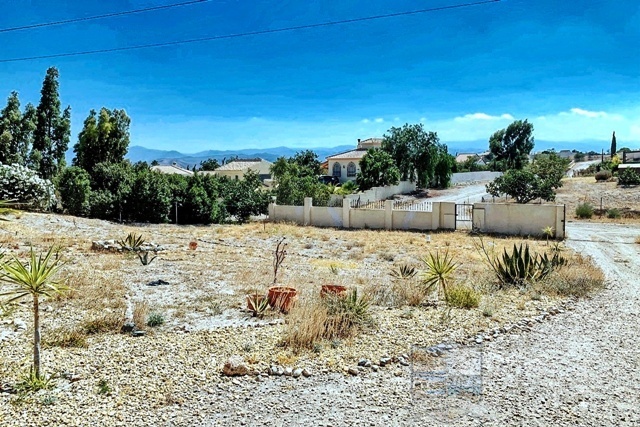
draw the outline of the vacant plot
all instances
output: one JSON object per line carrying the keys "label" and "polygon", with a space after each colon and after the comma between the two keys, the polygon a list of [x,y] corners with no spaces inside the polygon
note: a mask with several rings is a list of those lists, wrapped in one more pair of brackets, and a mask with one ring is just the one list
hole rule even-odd
{"label": "vacant plot", "polygon": [[[42,252],[55,244],[65,262],[62,275],[73,291],[42,304],[43,364],[48,373],[65,373],[77,380],[49,392],[26,396],[0,395],[0,424],[16,416],[62,424],[83,413],[112,422],[162,422],[173,406],[200,399],[201,393],[223,393],[214,387],[230,384],[220,373],[224,361],[233,354],[241,354],[253,370],[265,373],[271,365],[304,367],[315,373],[343,372],[363,358],[375,361],[407,353],[411,344],[425,346],[445,342],[462,342],[468,337],[526,317],[534,316],[568,295],[586,293],[601,286],[602,276],[589,262],[558,246],[570,262],[537,286],[501,288],[478,247],[479,240],[465,233],[420,233],[336,230],[267,223],[204,227],[160,225],[125,226],[101,221],[62,216],[24,213],[19,219],[1,225],[0,240],[5,251],[23,259],[31,247]],[[31,325],[30,303],[26,301],[0,310],[0,383],[15,384],[30,366],[30,330],[16,330],[17,318]],[[285,256],[276,283],[299,290],[298,302],[288,315],[269,310],[263,318],[251,317],[245,298],[250,293],[264,294],[274,281],[273,252],[282,237],[287,243]],[[329,332],[310,329],[310,324],[324,324],[335,317],[336,307],[321,305],[320,286],[327,284],[344,285],[365,301],[362,317],[352,315],[353,307],[337,309],[348,311]],[[430,253],[449,254],[458,266],[446,282],[454,291],[447,304],[437,286],[427,291],[420,281],[427,268],[422,259]],[[135,253],[92,250],[92,240],[124,239],[131,231],[162,247],[155,260],[144,266]],[[486,250],[497,254],[521,242],[517,239],[484,238]],[[126,319],[131,319],[147,334],[138,338],[119,332]],[[533,251],[552,254],[554,246],[545,241],[527,241]],[[572,283],[584,283],[580,292],[574,292]],[[416,270],[414,278],[398,272]],[[37,403],[52,406],[43,412]],[[407,375],[400,370],[388,375]]]}
{"label": "vacant plot", "polygon": [[563,180],[563,187],[557,190],[556,202],[567,206],[567,218],[576,219],[576,207],[581,204],[588,203],[594,208],[595,212],[591,220],[607,222],[628,222],[640,217],[640,202],[639,189],[635,187],[619,187],[616,182],[596,182],[594,177],[580,177],[576,178],[567,178]]}

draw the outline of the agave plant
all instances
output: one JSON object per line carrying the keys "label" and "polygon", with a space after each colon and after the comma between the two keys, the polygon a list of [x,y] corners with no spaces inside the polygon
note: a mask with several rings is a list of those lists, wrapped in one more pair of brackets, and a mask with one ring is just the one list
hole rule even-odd
{"label": "agave plant", "polygon": [[143,245],[144,245],[145,241],[142,235],[137,235],[134,233],[129,233],[125,239],[118,241],[118,243],[122,248],[126,250],[135,252],[140,250]]}
{"label": "agave plant", "polygon": [[266,312],[269,307],[269,303],[268,298],[264,295],[256,292],[251,294],[247,296],[248,307],[254,317],[262,318]]}
{"label": "agave plant", "polygon": [[145,251],[143,252],[138,252],[137,254],[143,266],[147,266],[148,265],[154,260],[158,257],[155,255],[151,258],[149,258],[149,251]]}
{"label": "agave plant", "polygon": [[410,279],[414,277],[417,273],[417,269],[407,264],[403,264],[398,267],[391,270],[389,274],[396,279]]}
{"label": "agave plant", "polygon": [[552,259],[550,260],[546,254],[542,255],[530,251],[528,244],[516,246],[515,243],[510,254],[505,248],[501,257],[494,258],[494,268],[501,282],[508,285],[518,285],[542,279],[549,275],[554,267]]}
{"label": "agave plant", "polygon": [[439,287],[442,291],[446,301],[447,297],[447,286],[453,278],[453,274],[458,266],[446,250],[442,256],[439,251],[434,254],[430,252],[422,261],[425,265],[427,269],[422,275],[422,283],[426,286],[427,290],[431,290],[434,287]]}

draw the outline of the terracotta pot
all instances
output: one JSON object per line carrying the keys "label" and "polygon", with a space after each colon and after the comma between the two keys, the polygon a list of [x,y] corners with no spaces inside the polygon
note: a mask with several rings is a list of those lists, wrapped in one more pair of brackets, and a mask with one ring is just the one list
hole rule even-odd
{"label": "terracotta pot", "polygon": [[268,298],[264,295],[258,294],[250,294],[246,296],[247,306],[247,308],[252,311],[255,312],[257,311],[257,306],[259,306],[261,302]]}
{"label": "terracotta pot", "polygon": [[320,297],[324,298],[328,296],[341,296],[339,297],[345,296],[347,291],[347,287],[342,285],[327,284],[321,286]]}
{"label": "terracotta pot", "polygon": [[189,249],[192,250],[196,250],[197,246],[198,245],[196,241],[191,241],[189,244]]}
{"label": "terracotta pot", "polygon": [[290,309],[293,305],[297,298],[298,291],[294,288],[288,287],[275,286],[270,288],[269,288],[267,297],[271,307],[277,308],[284,313],[288,313]]}

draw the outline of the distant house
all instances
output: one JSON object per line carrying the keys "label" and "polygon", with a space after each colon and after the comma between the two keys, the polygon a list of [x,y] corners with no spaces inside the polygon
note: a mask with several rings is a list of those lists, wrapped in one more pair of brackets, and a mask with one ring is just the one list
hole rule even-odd
{"label": "distant house", "polygon": [[362,140],[358,139],[358,143],[356,149],[328,156],[326,160],[328,164],[328,174],[333,176],[339,178],[340,182],[345,182],[351,180],[355,180],[358,172],[360,171],[359,162],[367,151],[372,148],[380,148],[383,140],[382,138],[367,138],[369,139]]}
{"label": "distant house", "polygon": [[476,160],[475,164],[482,166],[486,165],[487,161],[485,157],[488,153],[457,153],[455,159],[456,163],[464,163],[470,159],[475,158]]}
{"label": "distant house", "polygon": [[622,154],[622,160],[623,164],[640,162],[640,151],[624,151]]}
{"label": "distant house", "polygon": [[575,153],[571,150],[561,150],[556,154],[561,158],[566,159],[573,160]]}
{"label": "distant house", "polygon": [[151,166],[151,170],[154,171],[165,174],[176,174],[186,176],[191,176],[194,174],[191,170],[183,168],[179,166],[175,162],[170,165],[161,165]]}
{"label": "distant house", "polygon": [[259,158],[255,159],[243,159],[232,161],[212,171],[202,172],[209,174],[214,174],[220,176],[225,176],[229,178],[238,180],[243,179],[244,175],[250,170],[258,174],[261,180],[264,181],[271,178],[270,169],[273,163]]}

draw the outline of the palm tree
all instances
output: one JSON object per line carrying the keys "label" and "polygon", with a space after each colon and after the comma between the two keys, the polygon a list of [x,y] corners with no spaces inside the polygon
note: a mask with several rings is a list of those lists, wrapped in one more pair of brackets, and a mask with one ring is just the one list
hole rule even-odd
{"label": "palm tree", "polygon": [[59,259],[51,259],[55,252],[53,246],[43,258],[41,254],[38,258],[31,247],[29,264],[25,265],[14,256],[12,260],[3,264],[1,268],[3,271],[2,280],[16,286],[14,289],[0,293],[0,296],[9,296],[7,303],[14,302],[24,297],[31,296],[33,300],[34,328],[33,359],[33,368],[38,379],[42,379],[40,367],[40,349],[41,343],[39,309],[39,303],[40,297],[50,297],[69,289],[64,285],[52,279],[62,265]]}

